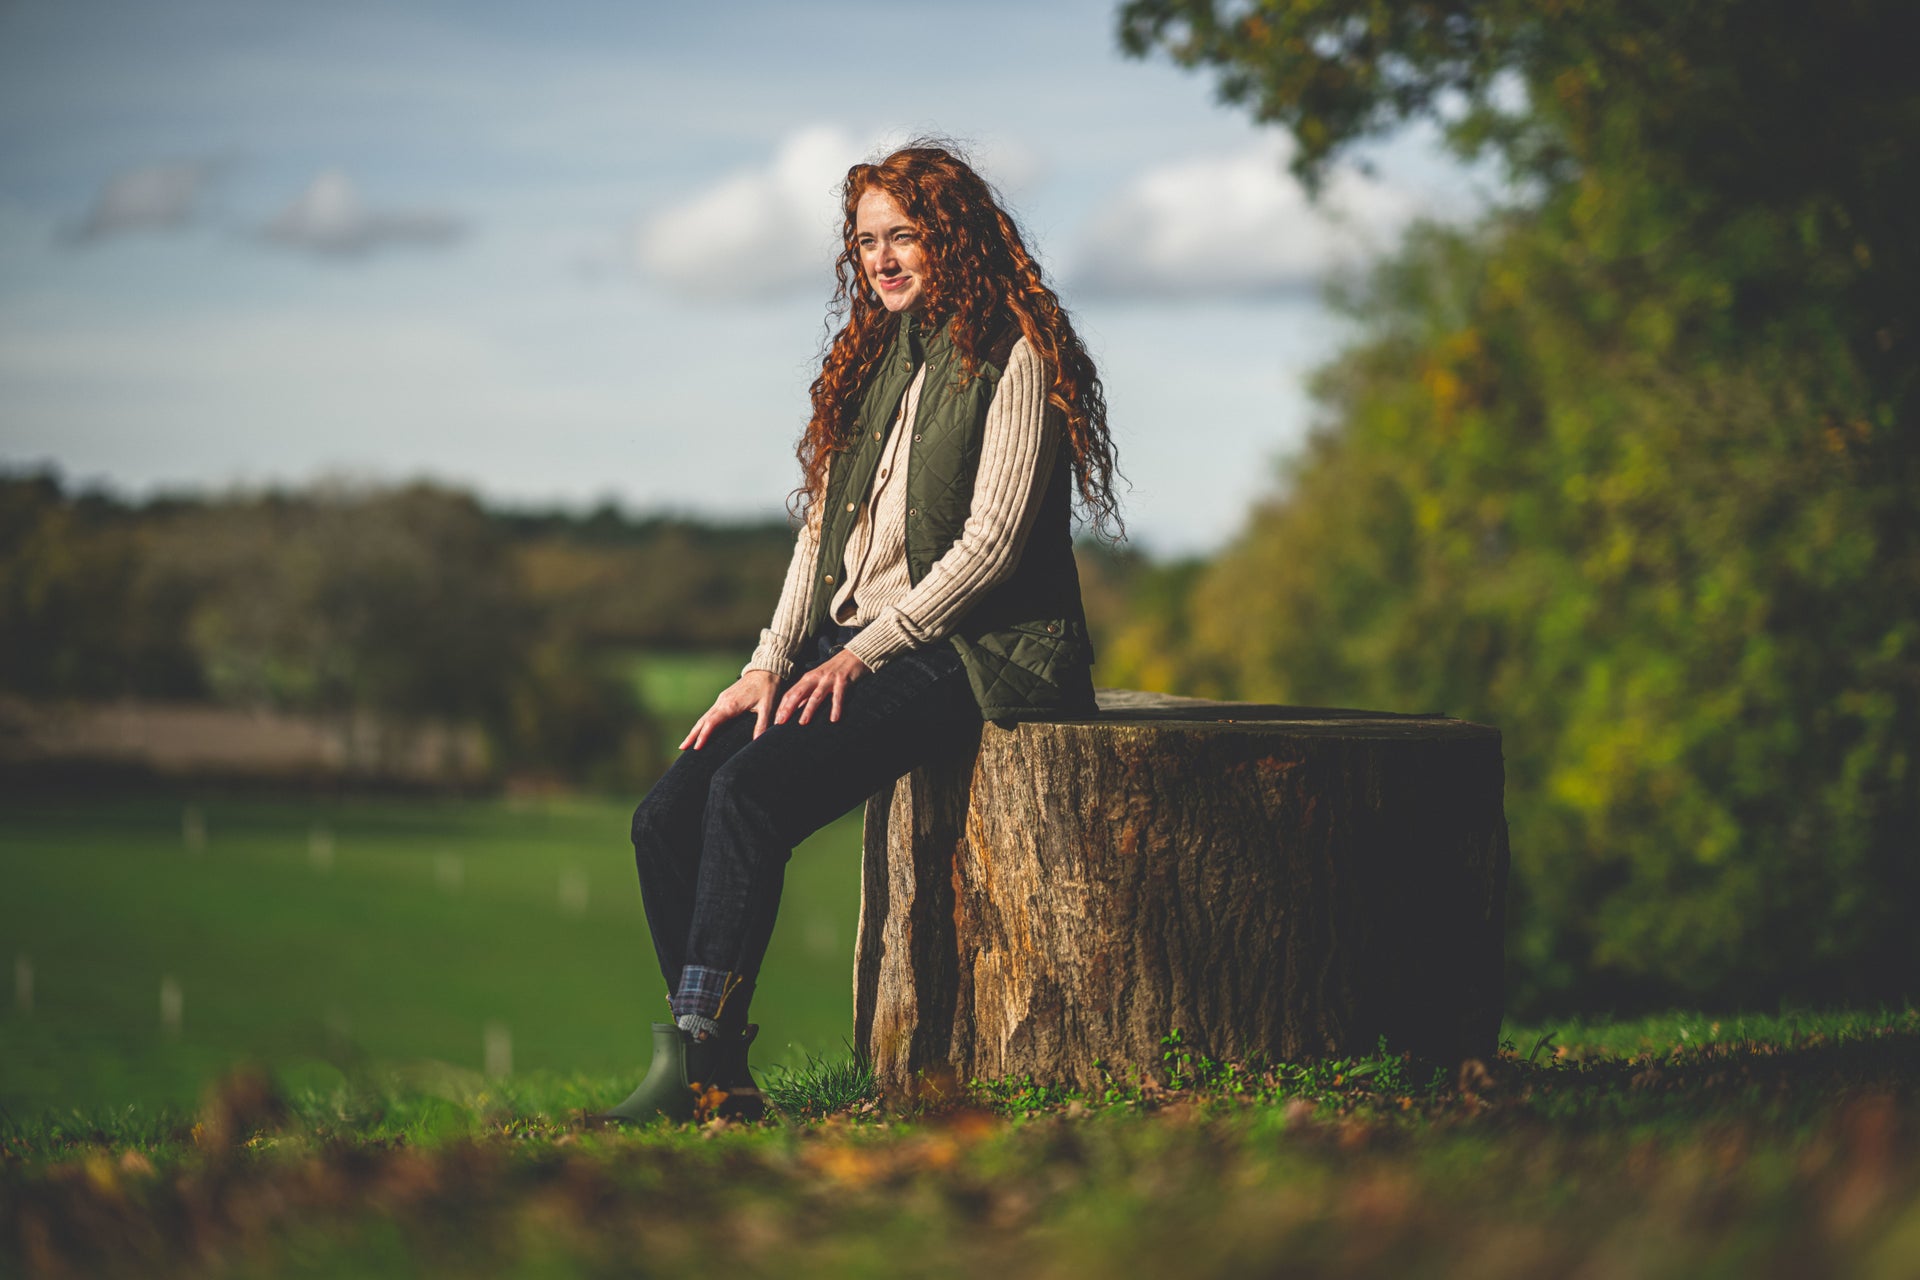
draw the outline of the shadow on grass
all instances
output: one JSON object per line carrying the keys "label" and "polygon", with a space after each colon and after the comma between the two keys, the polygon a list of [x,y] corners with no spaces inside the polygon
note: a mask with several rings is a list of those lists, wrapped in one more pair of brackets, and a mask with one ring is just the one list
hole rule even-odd
{"label": "shadow on grass", "polygon": [[1585,1052],[1576,1045],[1558,1046],[1548,1039],[1531,1047],[1527,1056],[1506,1056],[1477,1070],[1470,1064],[1461,1071],[1451,1101],[1472,1101],[1488,1119],[1521,1118],[1572,1131],[1653,1125],[1687,1126],[1708,1120],[1735,1119],[1791,1129],[1808,1124],[1849,1098],[1881,1094],[1910,1105],[1920,1084],[1920,1023],[1911,1014],[1882,1026],[1839,1033],[1813,1032],[1782,1041],[1721,1041],[1623,1057]]}

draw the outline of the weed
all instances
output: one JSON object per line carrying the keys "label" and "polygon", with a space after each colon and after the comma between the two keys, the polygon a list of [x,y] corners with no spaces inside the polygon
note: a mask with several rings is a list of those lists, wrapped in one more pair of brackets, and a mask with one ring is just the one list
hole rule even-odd
{"label": "weed", "polygon": [[969,1091],[975,1099],[1011,1117],[1025,1118],[1061,1108],[1073,1102],[1083,1100],[1080,1092],[1068,1086],[1037,1084],[1030,1075],[1020,1077],[989,1081],[969,1081]]}
{"label": "weed", "polygon": [[826,1059],[808,1053],[805,1062],[793,1067],[774,1066],[762,1070],[762,1089],[770,1104],[783,1115],[796,1120],[810,1120],[853,1111],[876,1100],[873,1064],[849,1044],[845,1058]]}

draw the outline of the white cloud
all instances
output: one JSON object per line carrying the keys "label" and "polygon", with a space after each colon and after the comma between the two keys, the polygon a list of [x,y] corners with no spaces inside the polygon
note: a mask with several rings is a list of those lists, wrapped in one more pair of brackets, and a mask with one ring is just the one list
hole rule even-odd
{"label": "white cloud", "polygon": [[1318,208],[1285,170],[1287,139],[1236,154],[1187,160],[1151,169],[1132,180],[1110,207],[1090,221],[1072,258],[1067,277],[1077,289],[1091,295],[1166,297],[1226,297],[1309,292],[1328,270],[1389,248],[1405,225],[1421,210],[1415,195],[1345,166],[1330,173]]}
{"label": "white cloud", "polygon": [[788,136],[766,167],[737,172],[695,197],[644,222],[635,232],[634,249],[638,264],[646,273],[676,288],[730,298],[762,298],[821,286],[837,248],[839,213],[835,191],[851,165],[863,158],[868,149],[844,131],[815,125]]}
{"label": "white cloud", "polygon": [[68,243],[85,244],[133,232],[182,230],[198,219],[201,201],[208,187],[226,165],[213,159],[154,163],[123,172],[108,180],[81,219],[61,234]]}
{"label": "white cloud", "polygon": [[[864,142],[835,126],[812,125],[786,137],[766,166],[735,172],[692,198],[642,222],[632,234],[633,259],[645,274],[676,289],[735,301],[822,291],[838,248],[841,217],[837,191],[849,167],[903,143],[908,135],[897,129],[869,135]],[[1018,198],[1044,179],[1047,164],[1038,153],[1020,143],[996,138],[966,149],[980,173],[1010,198]],[[597,244],[577,254],[574,265],[585,276],[596,276],[607,267],[609,255]]]}
{"label": "white cloud", "polygon": [[354,183],[343,171],[331,170],[318,174],[294,201],[259,229],[269,242],[327,257],[355,257],[386,246],[441,245],[459,239],[466,231],[464,222],[453,215],[434,210],[375,209],[364,206]]}

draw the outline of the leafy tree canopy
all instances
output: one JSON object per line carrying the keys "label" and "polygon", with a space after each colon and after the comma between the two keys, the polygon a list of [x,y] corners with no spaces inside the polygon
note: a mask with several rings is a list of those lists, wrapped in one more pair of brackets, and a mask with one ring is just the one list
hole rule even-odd
{"label": "leafy tree canopy", "polygon": [[1236,543],[1189,586],[1178,625],[1154,622],[1164,680],[1197,692],[1420,709],[1443,706],[1505,729],[1515,858],[1510,955],[1518,1007],[1672,997],[1760,1000],[1911,992],[1920,952],[1909,924],[1920,904],[1913,834],[1920,817],[1920,474],[1916,461],[1913,201],[1920,90],[1904,56],[1909,5],[1725,0],[1664,6],[1612,0],[1499,0],[1484,4],[1341,0],[1226,5],[1205,0],[1130,0],[1120,11],[1124,43],[1218,71],[1223,94],[1296,136],[1295,173],[1314,183],[1351,143],[1417,116],[1438,119],[1463,155],[1493,149],[1514,177],[1516,198],[1471,229],[1416,226],[1399,254],[1333,297],[1361,322],[1362,338],[1317,374],[1318,429]]}

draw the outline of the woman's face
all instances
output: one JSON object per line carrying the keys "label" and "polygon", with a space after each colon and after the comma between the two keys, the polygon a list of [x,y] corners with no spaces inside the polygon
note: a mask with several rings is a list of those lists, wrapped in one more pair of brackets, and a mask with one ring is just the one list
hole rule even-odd
{"label": "woman's face", "polygon": [[869,188],[856,203],[855,245],[866,282],[875,290],[886,309],[893,312],[911,311],[923,301],[931,275],[918,228],[889,194],[877,188]]}

